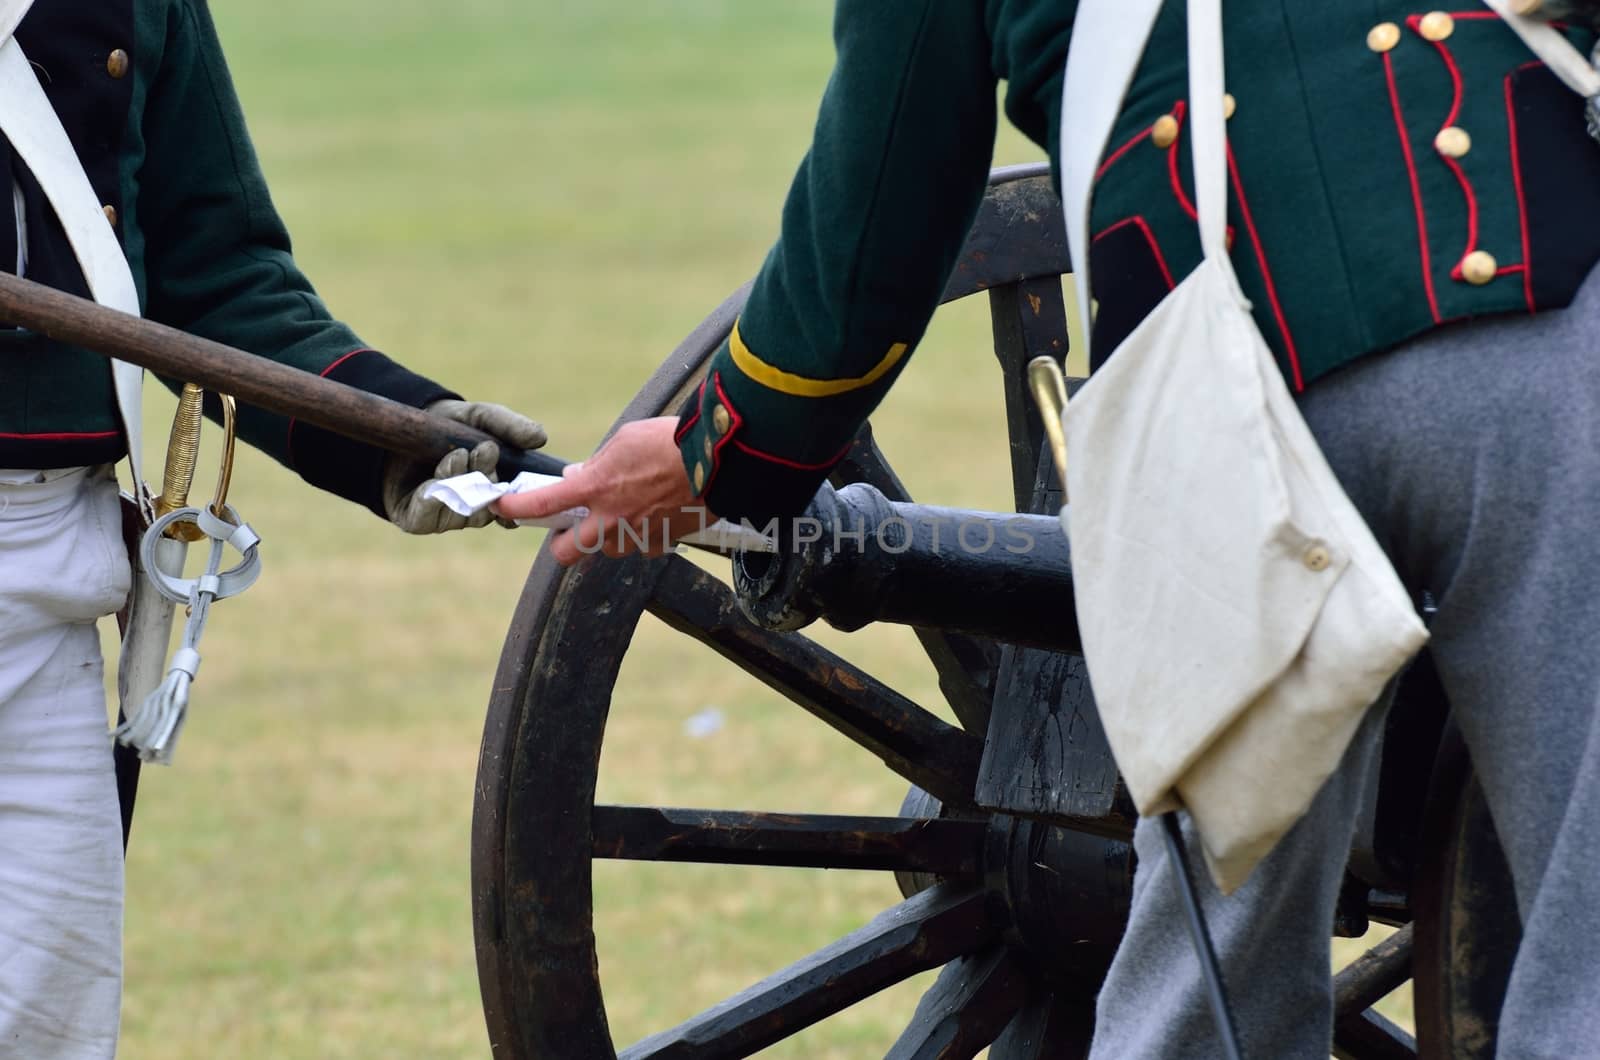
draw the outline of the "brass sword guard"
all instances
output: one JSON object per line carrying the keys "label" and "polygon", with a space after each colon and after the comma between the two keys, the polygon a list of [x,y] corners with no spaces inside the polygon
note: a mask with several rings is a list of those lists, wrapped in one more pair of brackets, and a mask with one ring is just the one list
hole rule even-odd
{"label": "brass sword guard", "polygon": [[1067,449],[1062,419],[1067,406],[1068,394],[1064,373],[1059,363],[1050,355],[1042,355],[1032,359],[1027,366],[1028,381],[1032,395],[1041,415],[1065,501],[1067,486]]}
{"label": "brass sword guard", "polygon": [[231,395],[221,394],[219,398],[223,416],[224,438],[218,481],[210,508],[211,513],[227,522],[226,506],[234,465],[237,434],[237,403]]}
{"label": "brass sword guard", "polygon": [[[157,518],[188,506],[188,497],[197,467],[203,418],[204,389],[194,383],[186,383],[181,393],[170,436],[163,475],[162,491],[156,502]],[[224,435],[221,463],[216,489],[209,507],[213,514],[223,518],[231,481],[236,447],[237,409],[235,400],[230,395],[219,395],[222,412]],[[167,536],[190,543],[203,539],[205,535],[193,522],[178,522],[166,529]]]}

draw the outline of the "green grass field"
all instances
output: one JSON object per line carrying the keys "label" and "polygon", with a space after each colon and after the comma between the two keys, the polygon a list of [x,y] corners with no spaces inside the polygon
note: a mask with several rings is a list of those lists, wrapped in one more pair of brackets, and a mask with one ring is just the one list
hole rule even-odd
{"label": "green grass field", "polygon": [[[445,6],[413,0],[212,0],[261,156],[303,264],[330,304],[374,345],[467,394],[521,407],[550,426],[552,450],[573,458],[590,451],[623,404],[687,331],[761,263],[831,62],[827,0],[461,1]],[[484,1057],[488,1052],[476,982],[468,889],[469,831],[478,743],[501,639],[541,536],[530,530],[411,540],[249,453],[235,478],[234,501],[263,536],[266,573],[259,587],[214,612],[196,704],[175,768],[146,770],[128,865],[127,984],[122,1055],[132,1060],[231,1057]],[[832,812],[893,813],[904,787],[870,758],[676,634],[646,623],[622,674],[602,764],[601,798],[611,801]],[[899,896],[882,875],[615,864],[597,871],[597,931],[612,1027],[621,1042],[663,1028],[859,925]],[[984,306],[947,310],[878,421],[884,444],[916,494],[943,503],[1003,508],[1008,502],[1003,419]],[[848,1058],[881,1055],[916,1003],[915,982],[829,1021],[771,1055]],[[939,697],[913,641],[894,630],[821,638],[926,705]],[[685,736],[684,721],[714,707],[727,724],[704,740]],[[1032,160],[1039,152],[1008,132],[996,150],[1000,162]],[[165,397],[151,401],[151,435],[165,436]]]}

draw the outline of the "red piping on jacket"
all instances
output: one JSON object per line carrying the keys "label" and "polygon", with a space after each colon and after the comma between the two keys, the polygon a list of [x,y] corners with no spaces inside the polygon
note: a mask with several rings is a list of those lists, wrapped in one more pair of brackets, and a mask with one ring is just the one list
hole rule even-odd
{"label": "red piping on jacket", "polygon": [[673,437],[674,444],[681,444],[683,439],[700,419],[705,387],[705,381],[703,378],[696,392],[695,412],[689,419],[681,424],[675,431]]}
{"label": "red piping on jacket", "polygon": [[[325,378],[337,367],[360,353],[375,352],[369,348],[361,348],[344,354],[335,360],[319,373],[319,377]],[[294,429],[297,423],[297,418],[291,417],[286,428],[285,441],[285,449],[289,457],[291,467],[295,466],[295,458],[293,448],[293,439]]]}
{"label": "red piping on jacket", "polygon": [[755,458],[781,466],[804,471],[826,470],[832,467],[847,454],[853,442],[847,442],[841,450],[827,461],[816,464],[805,464],[762,451],[737,440],[734,436],[744,420],[727,396],[720,379],[720,373],[715,373],[711,379],[719,400],[728,411],[731,419],[729,430],[714,445],[711,459],[713,464],[701,495],[709,490],[721,465],[720,456],[722,449],[731,442],[737,450]]}
{"label": "red piping on jacket", "polygon": [[698,496],[704,496],[710,489],[720,469],[720,452],[732,439],[734,434],[744,421],[742,416],[728,398],[720,382],[720,372],[711,374],[709,380],[719,400],[726,409],[730,417],[730,425],[728,431],[714,443],[708,459],[710,464],[703,487],[696,491]]}
{"label": "red piping on jacket", "polygon": [[1186,103],[1180,99],[1173,107],[1171,113],[1177,124],[1178,132],[1173,144],[1166,149],[1170,184],[1174,195],[1180,207],[1191,220],[1198,223],[1197,209],[1189,198],[1181,182],[1178,148],[1182,142],[1182,134],[1186,113]]}
{"label": "red piping on jacket", "polygon": [[1504,78],[1504,91],[1509,132],[1510,156],[1520,223],[1523,260],[1523,275],[1525,300],[1530,313],[1537,312],[1533,290],[1530,234],[1518,143],[1518,133],[1514,105],[1513,77],[1524,70],[1545,65],[1541,62],[1536,61],[1525,64]]}
{"label": "red piping on jacket", "polygon": [[1169,267],[1153,233],[1143,216],[1136,215],[1113,224],[1091,238],[1091,243],[1097,242],[1102,238],[1130,225],[1136,225],[1142,232],[1157,262],[1169,292],[1176,286]]}
{"label": "red piping on jacket", "polygon": [[1431,260],[1418,174],[1409,136],[1406,130],[1390,52],[1384,52],[1382,56],[1386,80],[1397,132],[1399,137],[1410,182],[1416,218],[1422,274],[1431,315],[1435,324],[1442,323],[1431,271]]}
{"label": "red piping on jacket", "polygon": [[[1451,171],[1462,191],[1468,211],[1468,233],[1466,245],[1451,273],[1452,280],[1460,281],[1464,278],[1460,261],[1477,249],[1479,236],[1479,208],[1474,190],[1459,161],[1435,149],[1441,160]],[[1461,73],[1448,46],[1442,41],[1430,41],[1440,55],[1451,77],[1453,94],[1451,108],[1439,131],[1455,126],[1459,117],[1463,94],[1463,81]],[[1421,16],[1414,15],[1407,17],[1407,26],[1420,35]]]}
{"label": "red piping on jacket", "polygon": [[[1180,207],[1190,219],[1198,225],[1199,220],[1197,210],[1184,188],[1181,180],[1179,150],[1181,143],[1186,111],[1185,102],[1179,101],[1174,107],[1172,112],[1178,123],[1179,133],[1173,144],[1167,149],[1169,177],[1172,191]],[[1227,225],[1225,235],[1226,245],[1231,249],[1236,234],[1233,225]]]}
{"label": "red piping on jacket", "polygon": [[787,459],[759,450],[735,439],[734,445],[740,451],[746,454],[768,462],[796,470],[809,471],[828,470],[837,464],[848,452],[852,443],[848,443],[834,456],[823,462],[812,464],[807,464]]}
{"label": "red piping on jacket", "polygon": [[121,431],[108,431],[106,432],[66,432],[18,433],[0,432],[0,439],[11,440],[50,441],[69,441],[100,440],[121,437]]}
{"label": "red piping on jacket", "polygon": [[1093,180],[1098,181],[1110,167],[1123,157],[1133,148],[1141,142],[1151,136],[1153,126],[1147,126],[1142,131],[1130,139],[1106,158],[1096,172]]}
{"label": "red piping on jacket", "polygon": [[1295,392],[1304,391],[1305,385],[1296,346],[1278,298],[1273,278],[1247,200],[1230,143],[1227,148],[1227,159],[1229,174],[1240,208],[1240,212],[1252,244],[1263,279],[1265,288],[1274,316],[1283,338],[1293,377]]}

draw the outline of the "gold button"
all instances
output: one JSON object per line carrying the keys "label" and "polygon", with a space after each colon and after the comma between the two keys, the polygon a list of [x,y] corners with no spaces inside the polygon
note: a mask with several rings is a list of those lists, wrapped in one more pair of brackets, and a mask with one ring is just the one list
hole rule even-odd
{"label": "gold button", "polygon": [[731,415],[723,404],[716,404],[712,413],[712,424],[718,435],[725,435],[731,427]]}
{"label": "gold button", "polygon": [[110,52],[106,62],[106,70],[110,77],[117,79],[125,77],[128,72],[130,64],[128,53],[124,50],[119,48]]}
{"label": "gold button", "polygon": [[1224,115],[1225,119],[1231,119],[1235,112],[1237,106],[1236,99],[1230,94],[1225,94],[1224,99]]}
{"label": "gold button", "polygon": [[1378,25],[1368,32],[1367,45],[1372,52],[1383,53],[1390,51],[1399,43],[1401,36],[1401,31],[1398,25],[1392,22],[1386,22]]}
{"label": "gold button", "polygon": [[1422,18],[1419,24],[1419,32],[1427,40],[1434,42],[1442,41],[1450,37],[1453,33],[1455,24],[1452,16],[1445,12],[1436,10],[1429,13]]}
{"label": "gold button", "polygon": [[1164,149],[1171,147],[1177,140],[1179,133],[1179,126],[1177,121],[1172,115],[1168,114],[1158,119],[1151,127],[1151,141],[1157,148]]}
{"label": "gold button", "polygon": [[1495,279],[1498,271],[1498,263],[1492,255],[1480,250],[1468,254],[1462,261],[1460,266],[1463,275],[1468,283],[1479,286],[1486,285]]}
{"label": "gold button", "polygon": [[1440,131],[1435,138],[1434,145],[1439,154],[1452,159],[1458,159],[1468,154],[1471,148],[1471,137],[1465,130],[1454,125]]}
{"label": "gold button", "polygon": [[1332,557],[1326,546],[1319,544],[1315,544],[1308,548],[1303,555],[1303,562],[1306,568],[1314,572],[1320,572],[1326,569],[1331,565]]}
{"label": "gold button", "polygon": [[705,437],[703,446],[705,455],[708,462],[714,460],[714,445],[713,440],[709,437]]}
{"label": "gold button", "polygon": [[104,215],[110,224],[114,227],[118,224],[118,212],[114,206],[108,204],[103,206],[103,211]]}
{"label": "gold button", "polygon": [[694,470],[693,485],[695,494],[700,494],[704,488],[706,474],[704,464],[696,463]]}

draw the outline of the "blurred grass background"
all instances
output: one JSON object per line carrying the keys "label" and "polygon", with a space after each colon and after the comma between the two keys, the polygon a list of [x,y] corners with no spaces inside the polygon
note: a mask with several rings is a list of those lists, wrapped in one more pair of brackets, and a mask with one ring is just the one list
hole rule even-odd
{"label": "blurred grass background", "polygon": [[[555,452],[577,459],[593,448],[622,405],[699,319],[760,266],[832,60],[828,0],[585,0],[461,0],[445,6],[414,0],[212,0],[264,167],[303,264],[333,309],[375,346],[472,397],[504,401],[546,422]],[[229,1057],[485,1057],[470,921],[469,830],[479,736],[501,640],[541,536],[530,530],[411,540],[250,452],[242,457],[232,498],[265,539],[263,582],[213,615],[195,708],[174,768],[146,770],[128,863],[127,979],[122,1054],[130,1060]],[[715,658],[647,620],[623,670],[605,747],[600,797],[609,802],[893,814],[905,789],[872,759]],[[619,864],[597,867],[597,929],[610,1022],[620,1043],[665,1027],[858,926],[899,897],[886,875]],[[947,309],[877,421],[881,440],[914,493],[941,503],[1000,508],[1009,504],[1003,415],[983,304]],[[903,1026],[926,979],[887,993],[771,1051],[773,1056],[879,1056]],[[899,630],[819,637],[926,705],[939,703],[931,671]],[[1039,151],[1006,131],[996,161],[1032,161]],[[691,739],[684,723],[711,709],[723,718],[716,733]],[[164,438],[171,402],[152,393],[150,435]]]}

